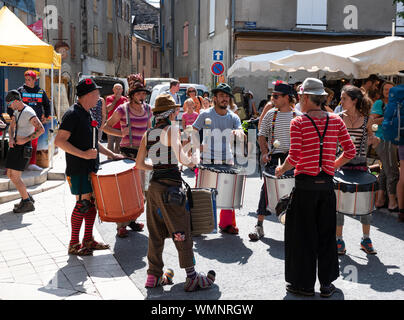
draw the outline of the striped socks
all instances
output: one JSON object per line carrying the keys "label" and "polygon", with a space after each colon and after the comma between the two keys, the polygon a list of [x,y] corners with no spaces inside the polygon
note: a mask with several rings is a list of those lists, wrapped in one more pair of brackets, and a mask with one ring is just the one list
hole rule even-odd
{"label": "striped socks", "polygon": [[72,233],[71,236],[70,246],[72,246],[79,243],[79,235],[82,223],[84,218],[84,214],[80,212],[81,205],[77,203],[72,213],[71,220]]}
{"label": "striped socks", "polygon": [[185,270],[188,278],[192,279],[196,279],[194,278],[198,275],[197,274],[194,267],[188,267],[190,268],[186,268]]}
{"label": "striped socks", "polygon": [[97,212],[95,206],[92,204],[89,210],[84,214],[85,226],[85,231],[84,235],[83,242],[87,241],[91,241],[93,238],[93,227],[94,225]]}

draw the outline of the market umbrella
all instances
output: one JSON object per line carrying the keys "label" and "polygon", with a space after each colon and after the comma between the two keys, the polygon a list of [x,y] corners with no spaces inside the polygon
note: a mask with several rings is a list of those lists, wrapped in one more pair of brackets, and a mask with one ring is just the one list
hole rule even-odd
{"label": "market umbrella", "polygon": [[393,75],[398,74],[400,70],[404,70],[404,39],[400,37],[387,37],[379,39],[359,42],[335,46],[332,46],[296,53],[292,55],[275,61],[271,61],[269,69],[274,72],[284,71],[289,73],[293,73],[302,70],[310,72],[317,72],[328,79],[339,79],[343,77],[361,79],[366,78],[371,74]]}

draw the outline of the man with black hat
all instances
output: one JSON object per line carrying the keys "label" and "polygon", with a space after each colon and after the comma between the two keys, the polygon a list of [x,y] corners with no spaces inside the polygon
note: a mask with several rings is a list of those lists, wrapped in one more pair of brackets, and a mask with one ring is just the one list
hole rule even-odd
{"label": "man with black hat", "polygon": [[[202,163],[229,164],[234,164],[234,157],[230,143],[232,139],[229,136],[230,133],[240,140],[245,138],[240,119],[236,114],[228,110],[230,102],[230,98],[234,98],[231,87],[227,84],[221,83],[218,87],[212,90],[214,107],[207,110],[201,114],[193,124],[194,129],[200,131],[204,129],[209,129],[213,132],[210,142],[203,146],[203,158]],[[219,228],[224,232],[232,234],[238,234],[238,229],[236,226],[234,210],[221,210]],[[221,137],[216,136],[219,130],[221,133]],[[218,145],[216,141],[222,141]]]}
{"label": "man with black hat", "polygon": [[35,210],[33,198],[29,195],[23,182],[21,176],[31,157],[32,153],[32,140],[36,139],[45,132],[44,128],[33,109],[23,103],[20,93],[16,90],[12,90],[7,94],[6,99],[7,107],[14,111],[14,114],[9,129],[9,149],[6,160],[7,175],[14,184],[20,194],[22,199],[20,203],[14,207],[13,212],[16,213],[23,213],[33,211]]}
{"label": "man with black hat", "polygon": [[[307,78],[303,83],[300,90],[300,97],[302,115],[292,119],[290,133],[291,144],[288,156],[283,165],[276,168],[276,176],[280,177],[287,171],[295,168],[295,185],[286,214],[285,233],[285,278],[287,283],[286,290],[295,294],[307,296],[315,295],[314,286],[316,281],[317,265],[320,284],[320,296],[329,297],[336,292],[336,287],[331,283],[339,277],[339,267],[335,234],[336,226],[336,202],[333,179],[334,174],[337,169],[355,157],[356,150],[343,121],[338,115],[322,111],[322,104],[328,99],[322,81],[314,78]],[[344,151],[337,160],[335,155],[338,142]]]}
{"label": "man with black hat", "polygon": [[[63,117],[61,125],[55,140],[55,145],[66,151],[66,175],[73,195],[76,195],[76,205],[73,211],[71,220],[72,224],[72,234],[70,243],[68,253],[74,255],[91,255],[93,250],[100,250],[109,248],[110,246],[95,242],[92,235],[93,227],[96,215],[96,210],[92,195],[93,191],[89,174],[98,170],[99,160],[99,152],[114,159],[122,159],[123,156],[116,154],[109,150],[98,144],[98,139],[93,137],[98,137],[98,129],[89,111],[95,106],[100,96],[99,92],[99,88],[92,79],[85,79],[80,81],[76,88],[77,90],[78,102],[69,108]],[[85,231],[82,245],[80,245],[79,238],[80,231],[83,220],[85,220]]]}
{"label": "man with black hat", "polygon": [[[262,156],[262,163],[265,164],[265,170],[269,172],[274,170],[278,163],[279,159],[283,162],[287,157],[290,145],[290,122],[299,112],[294,111],[293,102],[294,90],[290,85],[281,81],[276,81],[273,93],[274,108],[267,112],[261,123],[258,135],[258,139]],[[267,209],[267,204],[266,185],[265,180],[261,189],[259,204],[257,210],[258,220],[255,231],[249,234],[251,241],[256,241],[264,236],[263,224],[265,217],[271,214]]]}
{"label": "man with black hat", "polygon": [[[144,80],[142,74],[133,74],[128,77],[129,91],[128,93],[129,101],[119,106],[113,113],[106,123],[103,130],[109,135],[120,137],[120,152],[125,156],[132,159],[136,159],[138,151],[143,135],[151,126],[152,111],[150,106],[145,102],[147,95],[151,93],[144,84]],[[123,238],[128,236],[128,232],[126,228],[128,226],[134,231],[142,231],[144,227],[143,223],[139,223],[135,221],[117,222],[117,236]],[[145,171],[141,170],[140,173],[143,192],[145,192]],[[116,129],[116,124],[119,124],[120,129]]]}

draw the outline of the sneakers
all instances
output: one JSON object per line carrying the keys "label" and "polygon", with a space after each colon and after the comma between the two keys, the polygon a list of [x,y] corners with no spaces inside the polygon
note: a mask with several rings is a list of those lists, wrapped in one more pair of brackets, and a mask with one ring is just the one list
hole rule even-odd
{"label": "sneakers", "polygon": [[335,286],[332,284],[331,284],[327,286],[321,286],[320,289],[320,296],[323,297],[327,298],[332,296],[337,290]]}
{"label": "sneakers", "polygon": [[168,285],[173,284],[174,271],[171,269],[167,269],[167,270],[162,277],[157,278],[155,275],[149,274],[146,281],[145,288],[154,288],[160,286]]}
{"label": "sneakers", "polygon": [[129,232],[128,231],[126,228],[127,227],[122,227],[118,229],[117,232],[117,236],[120,238],[125,238],[127,237]]}
{"label": "sneakers", "polygon": [[132,221],[129,225],[130,228],[134,231],[139,232],[143,231],[144,225],[143,223],[137,223],[136,221]]}
{"label": "sneakers", "polygon": [[264,231],[262,226],[257,226],[259,225],[255,226],[255,231],[249,234],[249,237],[251,241],[257,241],[263,237],[264,237]]}
{"label": "sneakers", "polygon": [[223,228],[219,226],[220,229],[222,233],[234,234],[238,234],[239,233],[239,229],[238,228],[231,225],[227,225],[229,226]]}
{"label": "sneakers", "polygon": [[362,239],[360,246],[361,246],[361,250],[365,251],[368,254],[377,254],[376,250],[373,247],[372,242],[370,238],[365,238],[367,239]]}
{"label": "sneakers", "polygon": [[26,200],[28,201],[22,201],[16,206],[18,207],[14,207],[13,212],[16,213],[25,213],[30,212],[35,210],[35,208],[33,202],[30,200]]}
{"label": "sneakers", "polygon": [[345,243],[343,240],[339,239],[337,239],[337,251],[338,255],[345,255],[346,252]]}
{"label": "sneakers", "polygon": [[[14,204],[14,206],[15,210],[18,206],[20,206],[22,201],[24,200],[22,198],[20,202],[20,203]],[[29,198],[33,204],[34,202],[35,204],[35,201],[32,196],[28,193]]]}
{"label": "sneakers", "polygon": [[184,285],[184,290],[187,292],[191,292],[197,290],[198,288],[205,289],[209,287],[214,283],[216,274],[213,270],[210,270],[207,275],[207,276],[201,273],[197,273],[196,277],[192,279],[188,277],[187,276],[186,281]]}
{"label": "sneakers", "polygon": [[303,288],[298,288],[294,286],[291,284],[287,284],[286,289],[289,292],[296,295],[309,296],[314,296],[315,294],[314,288],[309,289]]}
{"label": "sneakers", "polygon": [[30,164],[27,168],[27,170],[34,171],[41,171],[44,169],[34,164]]}

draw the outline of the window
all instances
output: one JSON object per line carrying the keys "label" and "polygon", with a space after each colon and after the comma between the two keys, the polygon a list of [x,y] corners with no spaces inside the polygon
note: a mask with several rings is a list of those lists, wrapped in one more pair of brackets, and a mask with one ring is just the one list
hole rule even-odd
{"label": "window", "polygon": [[299,28],[311,29],[320,30],[327,30],[327,0],[297,0],[297,20],[296,27]]}
{"label": "window", "polygon": [[71,43],[70,44],[71,56],[71,60],[75,60],[76,56],[76,42],[75,38],[76,32],[76,28],[73,23],[70,26],[70,39]]}
{"label": "window", "polygon": [[[396,21],[396,32],[404,32],[404,18],[397,16]],[[402,3],[397,3],[397,13],[400,12],[404,12],[404,4]]]}
{"label": "window", "polygon": [[209,36],[213,36],[215,32],[215,0],[210,0],[209,20]]}
{"label": "window", "polygon": [[156,50],[153,50],[153,63],[152,67],[153,69],[157,69],[158,67],[158,54]]}
{"label": "window", "polygon": [[107,5],[107,16],[108,20],[112,20],[113,16],[113,2],[112,0],[108,0]]}
{"label": "window", "polygon": [[98,36],[98,27],[96,26],[94,26],[93,31],[93,53],[96,58],[99,54]]}
{"label": "window", "polygon": [[107,57],[108,61],[112,61],[114,58],[113,40],[113,35],[112,33],[108,33],[107,36],[107,43],[108,47],[107,52]]}
{"label": "window", "polygon": [[96,14],[98,11],[98,1],[100,0],[93,0],[93,10]]}
{"label": "window", "polygon": [[183,54],[184,56],[188,56],[188,48],[189,30],[189,22],[185,22],[184,26],[183,27],[183,38],[184,36],[183,43]]}

